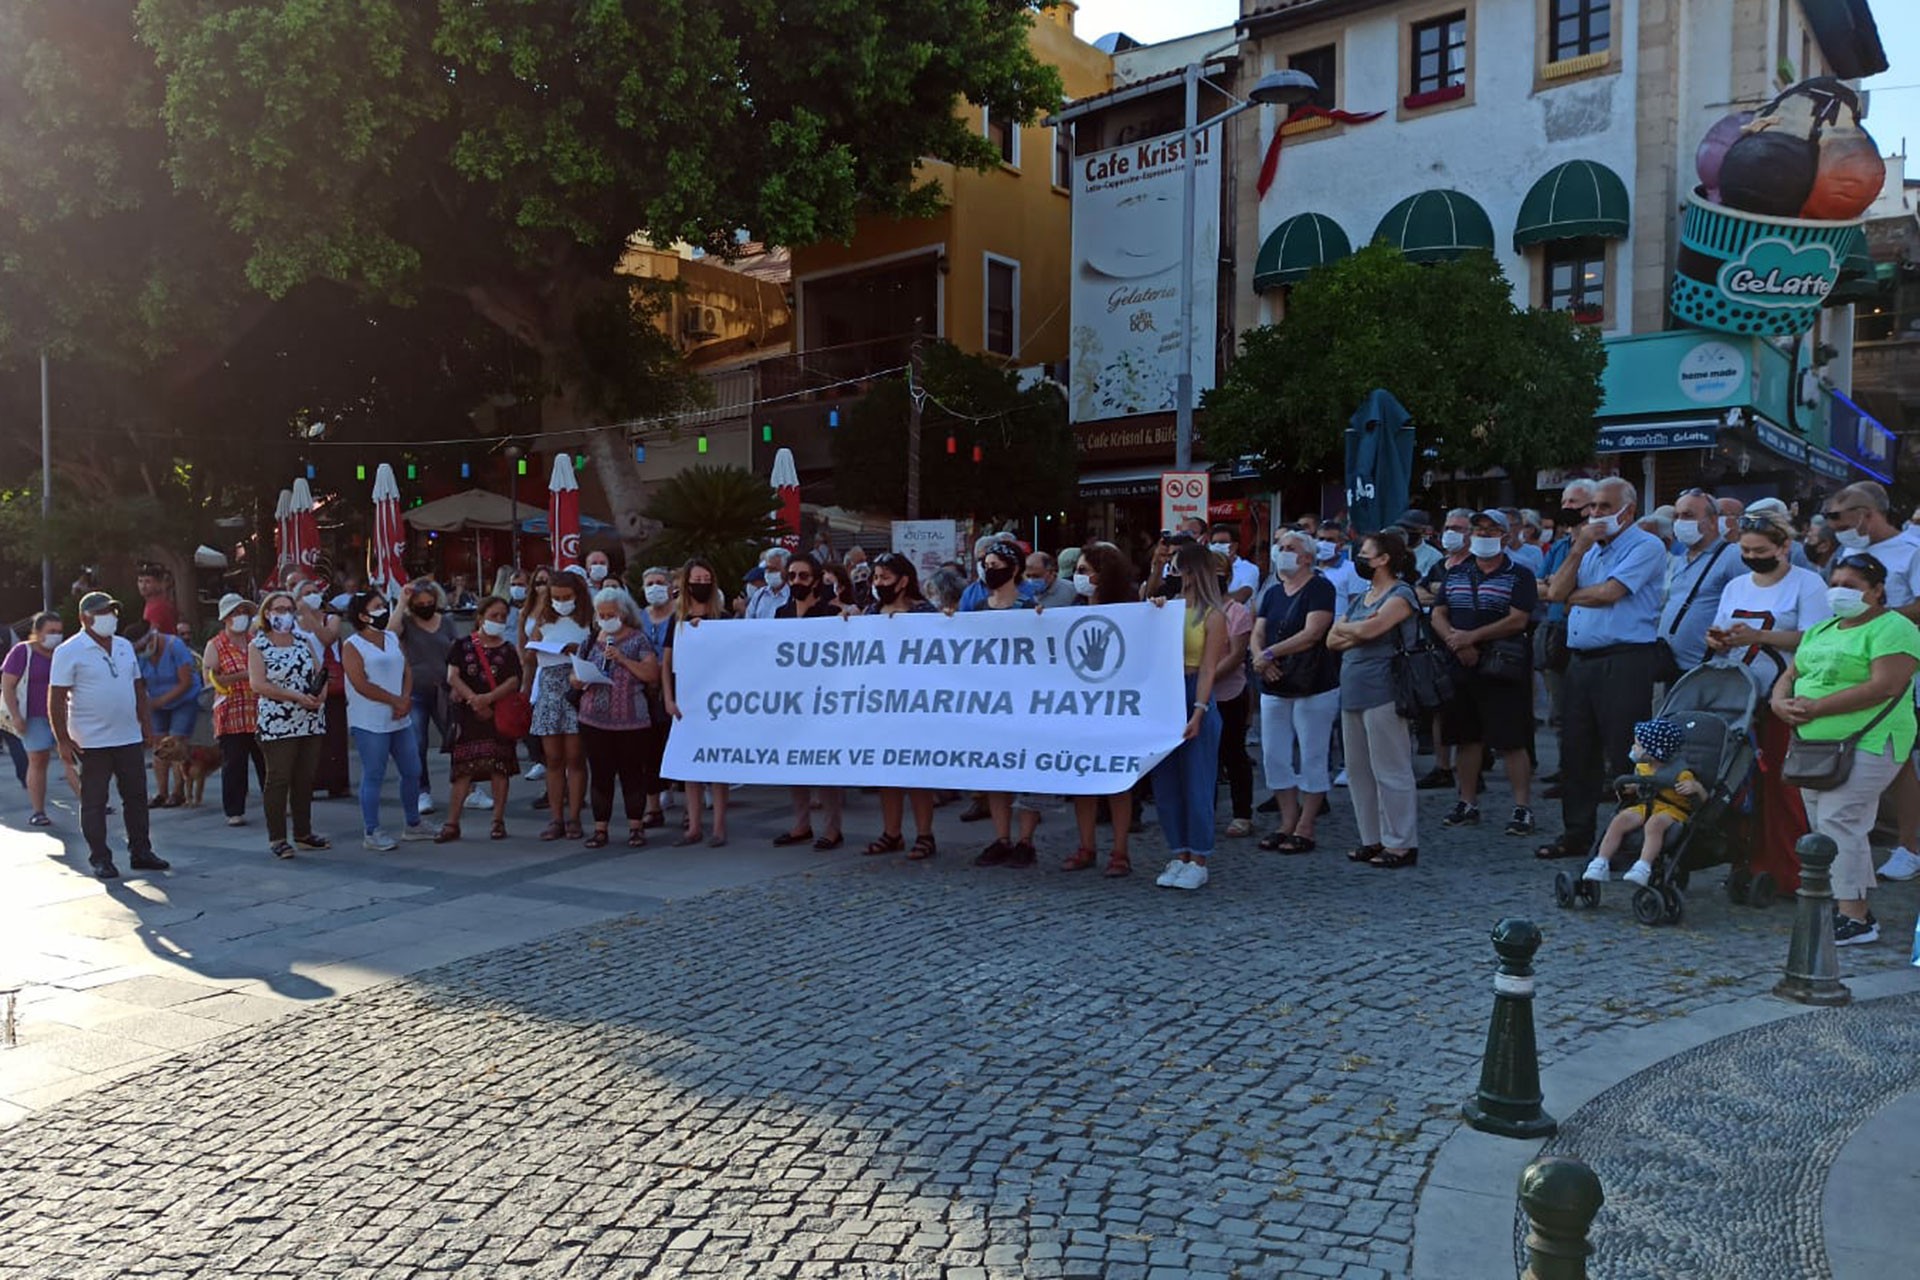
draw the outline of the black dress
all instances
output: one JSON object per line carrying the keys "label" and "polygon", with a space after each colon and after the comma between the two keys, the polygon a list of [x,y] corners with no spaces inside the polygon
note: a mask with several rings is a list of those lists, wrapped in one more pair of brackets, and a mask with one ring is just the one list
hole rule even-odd
{"label": "black dress", "polygon": [[[517,775],[516,740],[499,736],[492,716],[480,716],[472,707],[463,703],[455,708],[455,731],[450,748],[453,781],[484,781],[497,774]],[[481,646],[473,636],[458,641],[449,652],[449,665],[459,672],[468,689],[479,695],[522,674],[520,660],[513,645],[503,642],[489,648]],[[482,670],[483,660],[491,666],[492,682]]]}

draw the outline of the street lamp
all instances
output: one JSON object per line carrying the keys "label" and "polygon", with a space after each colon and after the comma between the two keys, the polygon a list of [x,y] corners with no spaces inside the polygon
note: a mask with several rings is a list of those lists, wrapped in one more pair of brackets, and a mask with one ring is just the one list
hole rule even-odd
{"label": "street lamp", "polygon": [[1192,461],[1194,396],[1193,367],[1193,313],[1194,246],[1197,198],[1194,144],[1198,135],[1260,104],[1289,107],[1305,102],[1318,90],[1317,82],[1303,70],[1287,69],[1266,73],[1254,85],[1247,100],[1237,100],[1233,106],[1203,122],[1198,119],[1200,82],[1204,79],[1202,62],[1193,62],[1185,68],[1184,161],[1184,185],[1181,288],[1181,356],[1176,388],[1176,471],[1191,470]]}

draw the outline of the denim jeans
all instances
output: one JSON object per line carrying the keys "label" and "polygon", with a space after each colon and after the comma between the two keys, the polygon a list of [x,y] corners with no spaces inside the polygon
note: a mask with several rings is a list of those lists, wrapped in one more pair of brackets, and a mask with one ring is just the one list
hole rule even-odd
{"label": "denim jeans", "polygon": [[414,799],[420,792],[419,753],[413,724],[409,723],[387,733],[350,727],[350,735],[361,762],[359,797],[365,832],[370,833],[379,827],[380,796],[390,758],[398,772],[402,813],[409,827],[418,825],[419,818]]}
{"label": "denim jeans", "polygon": [[431,724],[438,726],[444,744],[448,730],[443,691],[436,687],[422,691],[417,688],[413,691],[411,717],[417,767],[417,784],[415,790],[416,794],[427,794],[429,790],[427,727]]}
{"label": "denim jeans", "polygon": [[[1183,742],[1151,771],[1155,807],[1170,853],[1189,853],[1198,858],[1210,857],[1215,848],[1215,802],[1222,720],[1216,704],[1209,704],[1194,738]],[[1189,704],[1194,700],[1197,680],[1190,674],[1186,681]]]}

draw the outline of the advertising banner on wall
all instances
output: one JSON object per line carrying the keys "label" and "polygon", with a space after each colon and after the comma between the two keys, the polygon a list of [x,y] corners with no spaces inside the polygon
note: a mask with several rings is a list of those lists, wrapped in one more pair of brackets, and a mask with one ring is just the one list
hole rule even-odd
{"label": "advertising banner on wall", "polygon": [[1178,133],[1075,157],[1073,185],[1073,272],[1071,290],[1071,418],[1076,423],[1173,410],[1181,350],[1181,300],[1183,288],[1191,288],[1195,336],[1193,370],[1196,396],[1213,386],[1219,216],[1218,126],[1194,138],[1196,206],[1193,279],[1180,280],[1186,144]]}

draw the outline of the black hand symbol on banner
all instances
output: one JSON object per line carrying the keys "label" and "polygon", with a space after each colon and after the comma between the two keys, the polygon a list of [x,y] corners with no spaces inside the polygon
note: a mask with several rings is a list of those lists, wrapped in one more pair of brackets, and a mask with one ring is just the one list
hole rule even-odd
{"label": "black hand symbol on banner", "polygon": [[1090,628],[1083,634],[1079,656],[1081,668],[1090,673],[1097,673],[1102,670],[1106,661],[1111,632],[1101,628]]}

